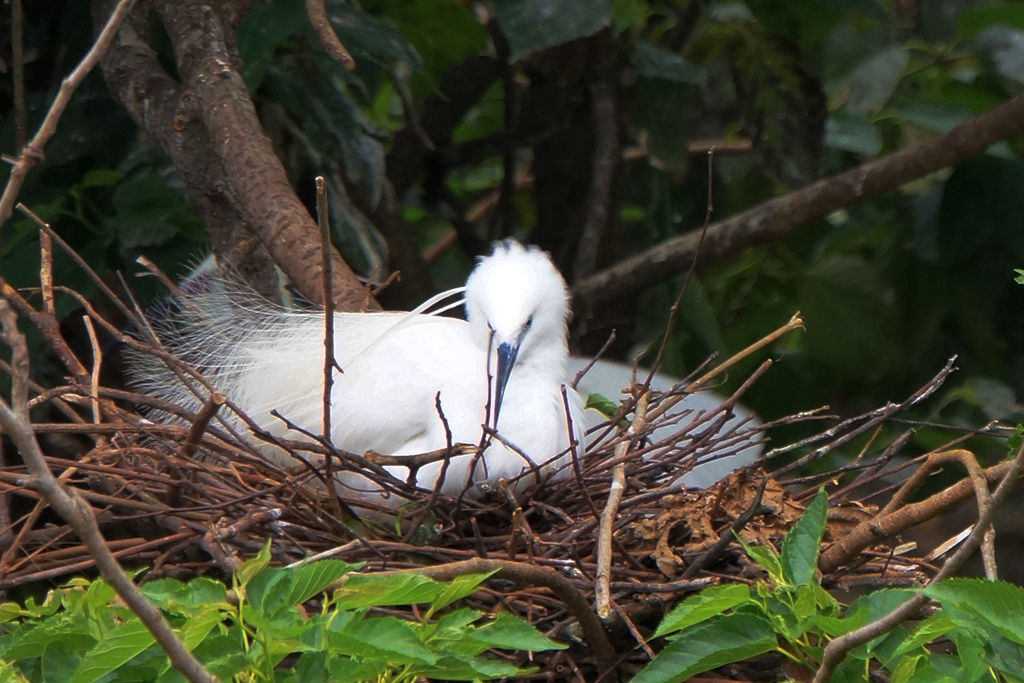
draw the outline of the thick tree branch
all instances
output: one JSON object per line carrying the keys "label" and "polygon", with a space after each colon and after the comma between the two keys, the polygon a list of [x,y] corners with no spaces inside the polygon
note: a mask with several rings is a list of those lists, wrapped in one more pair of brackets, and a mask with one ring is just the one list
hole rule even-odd
{"label": "thick tree branch", "polygon": [[[780,197],[765,202],[747,211],[709,226],[701,249],[702,258],[714,260],[747,247],[776,240],[808,221],[857,203],[871,196],[895,189],[912,180],[979,155],[989,146],[999,141],[1024,132],[1024,92],[1002,105],[954,128],[949,132],[833,177],[824,179]],[[620,300],[673,275],[684,272],[696,254],[701,231],[694,231],[666,241],[583,280],[572,288],[577,311],[591,311],[609,302]]]}
{"label": "thick tree branch", "polygon": [[[290,186],[284,169],[260,125],[253,104],[238,68],[239,58],[233,47],[234,7],[216,7],[198,1],[176,2],[168,0],[154,6],[174,44],[180,83],[164,72],[145,37],[145,16],[138,10],[102,63],[109,86],[139,125],[161,144],[181,174],[210,231],[217,253],[234,266],[241,264],[261,245],[307,299],[318,302],[321,295],[321,248],[317,226]],[[338,310],[359,310],[367,299],[362,285],[336,252],[332,250],[333,278],[331,287]]]}
{"label": "thick tree branch", "polygon": [[[979,487],[979,483],[968,477],[922,501],[905,505],[894,511],[884,511],[875,517],[861,523],[822,552],[818,565],[823,574],[829,574],[856,558],[866,549],[949,510],[958,503],[975,494]],[[982,471],[986,483],[995,483],[1005,476],[1011,463],[1000,463]]]}

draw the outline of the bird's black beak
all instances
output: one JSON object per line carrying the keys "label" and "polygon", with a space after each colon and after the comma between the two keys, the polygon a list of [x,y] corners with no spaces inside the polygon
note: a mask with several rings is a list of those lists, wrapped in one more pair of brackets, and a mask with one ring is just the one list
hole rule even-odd
{"label": "bird's black beak", "polygon": [[495,381],[495,397],[493,415],[493,426],[497,428],[499,414],[505,390],[517,357],[519,349],[519,343],[504,342],[497,347],[497,365]]}

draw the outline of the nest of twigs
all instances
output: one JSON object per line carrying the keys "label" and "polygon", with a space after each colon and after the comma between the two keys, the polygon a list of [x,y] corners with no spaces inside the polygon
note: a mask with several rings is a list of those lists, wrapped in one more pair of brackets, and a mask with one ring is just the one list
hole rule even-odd
{"label": "nest of twigs", "polygon": [[[932,456],[881,510],[870,503],[910,435],[853,462],[809,477],[798,477],[795,469],[821,458],[932,394],[951,371],[951,363],[909,399],[841,422],[814,410],[763,425],[743,424],[722,428],[742,394],[769,368],[766,361],[716,410],[698,414],[678,406],[678,397],[706,386],[732,359],[666,393],[649,393],[636,384],[625,397],[604,438],[579,459],[573,478],[518,502],[499,485],[485,500],[453,500],[427,492],[411,493],[395,524],[361,518],[323,482],[347,462],[343,453],[323,459],[323,444],[291,443],[298,455],[308,450],[307,464],[288,472],[267,464],[250,444],[218,429],[213,404],[185,424],[154,424],[144,415],[152,399],[102,385],[96,364],[80,363],[58,332],[51,302],[35,308],[7,287],[11,306],[41,329],[72,377],[65,386],[31,387],[36,414],[62,415],[30,425],[48,453],[72,436],[84,446],[77,458],[47,457],[49,468],[91,505],[107,544],[123,565],[148,567],[142,578],[161,576],[227,575],[271,539],[274,561],[288,563],[319,554],[365,564],[364,572],[419,569],[441,579],[469,569],[499,568],[484,590],[470,598],[479,609],[512,611],[573,648],[537,656],[542,678],[594,680],[613,666],[625,674],[640,669],[653,654],[645,640],[667,609],[693,591],[719,581],[754,581],[761,575],[735,539],[776,547],[803,510],[803,501],[829,483],[831,515],[820,565],[825,586],[906,585],[925,581],[934,568],[926,561],[895,552],[892,537],[973,493],[1000,474],[993,467],[942,492],[945,498],[908,504],[906,498],[936,461],[960,457],[960,451]],[[3,517],[0,521],[0,591],[92,571],[95,559],[64,520],[53,513],[22,465],[9,456],[0,474]],[[739,470],[708,490],[686,490],[674,482],[707,456],[724,457],[763,439],[765,430],[782,423],[823,421],[822,432],[799,443],[767,451],[759,464]],[[743,353],[748,357],[800,324],[796,318]],[[672,425],[671,438],[650,439],[653,430]],[[94,327],[107,325],[87,306]],[[17,381],[20,368],[3,368]]]}

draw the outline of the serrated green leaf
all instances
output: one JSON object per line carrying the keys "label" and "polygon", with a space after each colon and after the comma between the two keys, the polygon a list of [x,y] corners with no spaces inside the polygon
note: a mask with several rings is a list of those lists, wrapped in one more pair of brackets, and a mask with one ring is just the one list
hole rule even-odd
{"label": "serrated green leaf", "polygon": [[737,538],[747,554],[762,569],[769,574],[773,581],[779,583],[783,581],[783,574],[782,567],[779,556],[774,550],[767,546],[749,545],[736,535]]}
{"label": "serrated green leaf", "polygon": [[954,618],[964,619],[966,615],[971,615],[971,621],[991,628],[1010,641],[1024,644],[1024,589],[1008,582],[966,578],[954,578],[927,586],[923,592],[930,598],[940,602],[945,612]]}
{"label": "serrated green leaf", "polygon": [[328,559],[298,566],[289,570],[290,587],[288,602],[290,606],[296,606],[305,602],[328,588],[340,578],[351,570],[351,566],[339,560]]}
{"label": "serrated green leaf", "polygon": [[782,543],[780,559],[785,579],[792,584],[800,586],[811,585],[814,581],[821,542],[827,520],[828,506],[828,497],[822,488],[816,495],[804,512],[787,534]]}
{"label": "serrated green leaf", "polygon": [[108,634],[82,657],[81,661],[71,678],[71,683],[84,683],[95,680],[121,666],[155,643],[152,633],[137,619],[136,619],[120,625],[113,631]]}
{"label": "serrated green leaf", "polygon": [[407,622],[394,617],[368,617],[358,616],[350,612],[341,612],[330,619],[325,634],[330,648],[344,655],[366,660],[376,659],[395,664],[435,664],[438,656],[425,646],[414,628]]}
{"label": "serrated green leaf", "polygon": [[748,614],[730,614],[692,627],[681,632],[633,679],[633,683],[666,683],[683,681],[697,674],[734,662],[740,661],[775,649],[777,645],[776,635],[771,625],[767,620]]}
{"label": "serrated green leaf", "polygon": [[444,590],[444,584],[418,574],[407,574],[383,576],[376,576],[364,574],[350,574],[334,593],[332,600],[337,609],[343,610],[377,606],[419,604],[432,602]]}
{"label": "serrated green leaf", "polygon": [[268,538],[264,546],[256,556],[244,562],[234,574],[234,581],[237,585],[242,587],[246,586],[251,579],[262,570],[269,566],[270,558],[270,548],[271,540]]}
{"label": "serrated green leaf", "polygon": [[431,613],[441,609],[454,602],[472,594],[490,577],[500,570],[496,569],[490,571],[459,576],[445,585],[431,603]]}
{"label": "serrated green leaf", "polygon": [[495,618],[492,622],[470,632],[469,637],[480,642],[495,648],[518,650],[539,651],[565,649],[567,646],[552,640],[544,636],[532,625],[520,618],[502,611]]}
{"label": "serrated green leaf", "polygon": [[736,583],[709,587],[697,594],[689,596],[666,615],[651,638],[661,637],[690,627],[714,617],[740,605],[752,604],[749,586],[742,583]]}

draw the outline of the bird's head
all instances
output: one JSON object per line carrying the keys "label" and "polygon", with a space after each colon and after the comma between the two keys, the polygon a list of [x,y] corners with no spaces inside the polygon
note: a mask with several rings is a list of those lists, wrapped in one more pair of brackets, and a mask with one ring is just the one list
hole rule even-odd
{"label": "bird's head", "polygon": [[493,254],[481,259],[466,283],[466,303],[467,317],[475,337],[496,361],[495,380],[495,421],[507,382],[515,366],[535,366],[540,372],[563,373],[567,354],[566,321],[569,314],[568,293],[566,283],[546,253],[536,247],[525,247],[512,240],[495,243]]}

